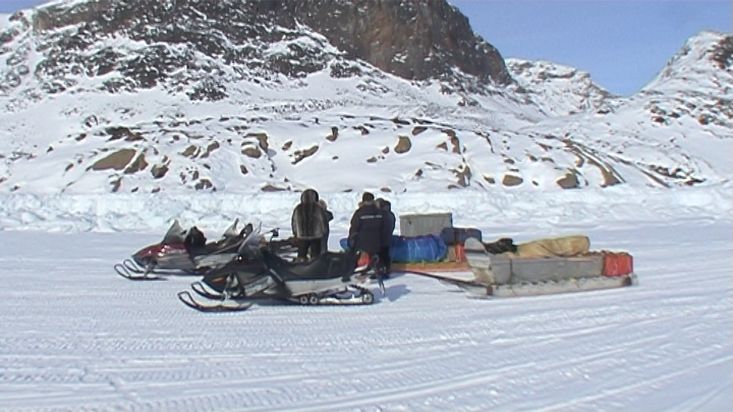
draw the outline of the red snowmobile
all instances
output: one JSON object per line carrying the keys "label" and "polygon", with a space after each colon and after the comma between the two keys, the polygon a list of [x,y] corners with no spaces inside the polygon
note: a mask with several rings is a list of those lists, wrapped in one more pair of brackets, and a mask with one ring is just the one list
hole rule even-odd
{"label": "red snowmobile", "polygon": [[161,242],[144,247],[135,253],[132,257],[114,265],[115,272],[128,280],[163,280],[166,275],[179,274],[189,274],[200,275],[213,268],[221,266],[231,261],[236,255],[239,247],[247,234],[252,232],[252,225],[248,224],[242,231],[237,231],[238,219],[223,233],[221,240],[207,243],[204,234],[194,226],[188,230],[184,230],[176,219],[164,236]]}

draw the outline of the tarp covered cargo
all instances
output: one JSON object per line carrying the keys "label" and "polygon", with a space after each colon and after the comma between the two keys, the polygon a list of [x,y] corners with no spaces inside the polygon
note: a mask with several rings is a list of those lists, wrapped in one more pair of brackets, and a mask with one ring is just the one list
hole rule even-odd
{"label": "tarp covered cargo", "polygon": [[[444,241],[438,235],[410,236],[393,236],[390,251],[390,257],[393,263],[434,263],[442,261],[447,256],[448,247]],[[340,246],[345,250],[348,248],[347,239],[340,239]]]}
{"label": "tarp covered cargo", "polygon": [[590,240],[587,236],[581,235],[567,236],[541,239],[516,245],[517,247],[516,256],[524,258],[555,257],[570,257],[588,253],[590,250]]}
{"label": "tarp covered cargo", "polygon": [[589,252],[590,240],[585,236],[571,236],[562,238],[546,239],[524,244],[529,246],[524,249],[524,256],[518,249],[518,253],[491,254],[487,252],[483,243],[473,238],[467,240],[465,244],[466,257],[470,268],[475,277],[474,281],[457,284],[473,292],[478,291],[481,295],[507,296],[538,295],[552,293],[603,289],[627,286],[637,283],[636,276],[633,272],[633,260],[630,254],[623,252]]}

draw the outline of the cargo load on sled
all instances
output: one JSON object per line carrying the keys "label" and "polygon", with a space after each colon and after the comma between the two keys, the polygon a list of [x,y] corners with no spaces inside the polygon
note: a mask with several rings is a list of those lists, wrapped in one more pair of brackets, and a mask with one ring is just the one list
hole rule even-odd
{"label": "cargo load on sled", "polygon": [[460,287],[475,296],[526,296],[617,288],[638,284],[637,278],[633,270],[633,258],[628,252],[591,251],[589,237],[580,235],[538,240],[515,246],[517,251],[494,254],[487,251],[486,244],[474,238],[467,239],[465,243],[466,260],[474,278],[469,280],[452,279],[437,276],[440,280]]}
{"label": "cargo load on sled", "polygon": [[[637,284],[637,278],[633,271],[633,257],[626,252],[594,251],[590,250],[590,238],[580,235],[543,239],[517,244],[510,238],[502,238],[492,241],[484,240],[481,232],[478,228],[454,227],[451,212],[400,215],[400,236],[394,236],[390,253],[392,260],[392,271],[410,273],[435,278],[443,282],[456,285],[474,295],[483,296],[522,296],[614,288]],[[448,272],[470,272],[474,277],[468,280]]]}
{"label": "cargo load on sled", "polygon": [[448,212],[435,212],[433,213],[409,214],[400,215],[400,235],[392,237],[392,244],[390,251],[393,271],[444,272],[460,272],[469,270],[464,251],[464,241],[471,237],[482,239],[481,229],[468,227],[454,227],[452,213]]}

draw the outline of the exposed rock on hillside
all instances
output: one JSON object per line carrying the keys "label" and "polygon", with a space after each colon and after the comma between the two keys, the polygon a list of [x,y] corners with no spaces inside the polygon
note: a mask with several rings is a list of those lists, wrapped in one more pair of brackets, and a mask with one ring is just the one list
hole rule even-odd
{"label": "exposed rock on hillside", "polygon": [[671,187],[725,183],[733,173],[727,154],[733,150],[733,41],[729,34],[705,33],[693,37],[642,92],[628,98],[611,96],[580,70],[550,63],[509,60],[507,67],[495,49],[473,34],[465,17],[443,0],[266,0],[57,0],[48,6],[18,13],[4,22],[0,39],[0,165],[0,191],[120,192],[300,190],[316,186],[323,191],[358,191],[365,188],[394,193],[468,188],[480,190],[550,190],[600,188],[618,185]]}
{"label": "exposed rock on hillside", "polygon": [[[259,81],[279,83],[278,74],[297,79],[328,68],[333,78],[359,76],[370,69],[359,62],[364,61],[383,71],[410,80],[440,79],[459,85],[462,74],[473,76],[481,82],[502,85],[510,83],[511,78],[498,51],[473,33],[465,16],[444,0],[374,0],[367,2],[336,0],[166,0],[153,2],[146,0],[89,0],[84,2],[62,3],[41,8],[29,17],[21,13],[15,15],[20,27],[30,28],[42,40],[37,50],[45,56],[35,67],[34,75],[40,79],[43,93],[58,93],[78,87],[78,75],[103,78],[101,90],[116,93],[163,86],[171,92],[185,93],[191,100],[219,101],[230,96],[232,81]],[[28,50],[19,49],[10,57],[11,71],[4,89],[19,87],[30,73],[27,62]],[[0,43],[9,43],[23,36],[23,31],[16,29],[3,32]]]}

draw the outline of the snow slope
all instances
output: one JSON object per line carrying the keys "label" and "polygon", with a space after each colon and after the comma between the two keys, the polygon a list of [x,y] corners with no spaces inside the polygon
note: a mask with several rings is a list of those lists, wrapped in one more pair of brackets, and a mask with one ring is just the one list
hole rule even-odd
{"label": "snow slope", "polygon": [[[155,193],[300,191],[312,185],[331,192],[369,188],[397,193],[468,187],[481,190],[528,188],[540,191],[606,187],[625,184],[639,188],[721,184],[729,181],[733,169],[725,156],[732,148],[731,71],[727,58],[733,38],[729,33],[703,33],[693,36],[651,85],[631,98],[615,98],[593,83],[587,73],[548,62],[506,61],[517,83],[505,86],[486,84],[477,89],[470,78],[458,84],[437,80],[409,81],[384,72],[360,60],[350,60],[314,28],[300,26],[288,30],[273,23],[251,26],[253,37],[235,41],[244,30],[231,30],[232,39],[218,37],[217,31],[201,33],[194,20],[181,17],[175,25],[144,23],[134,18],[135,33],[159,33],[169,27],[184,27],[183,38],[219,39],[222,50],[236,55],[244,47],[255,55],[235,64],[218,52],[202,53],[203,44],[132,34],[103,19],[95,23],[98,30],[86,30],[82,11],[63,28],[36,31],[33,25],[56,27],[44,17],[47,11],[64,21],[62,9],[38,9],[10,23],[1,34],[6,46],[0,50],[0,124],[0,193]],[[299,72],[297,76],[282,75],[270,58]],[[357,70],[351,75],[334,75],[342,65]],[[175,3],[194,14],[196,2]],[[225,18],[205,22],[232,28]],[[312,67],[299,73],[301,62]],[[164,14],[163,3],[153,8]]]}
{"label": "snow slope", "polygon": [[591,79],[590,74],[571,67],[545,61],[531,61],[509,57],[505,61],[516,82],[530,95],[543,112],[556,116],[565,115],[581,112],[609,110],[609,104],[608,100],[612,100],[609,92],[594,83]]}
{"label": "snow slope", "polygon": [[[112,274],[111,265],[144,245],[157,242],[170,218],[179,217],[189,224],[198,223],[213,238],[233,215],[235,199],[224,196],[192,197],[185,203],[163,196],[136,204],[123,196],[36,198],[17,196],[3,198],[3,208],[10,203],[18,214],[3,213],[3,228],[44,230],[1,230],[3,277],[0,305],[0,411],[36,410],[288,410],[311,411],[348,410],[430,411],[507,410],[558,410],[729,411],[733,405],[733,282],[733,215],[728,192],[690,189],[611,198],[606,190],[576,199],[551,195],[463,193],[395,197],[396,212],[453,210],[455,225],[481,227],[486,238],[510,236],[519,242],[547,236],[586,232],[594,249],[628,250],[633,254],[640,285],[631,288],[551,296],[486,300],[470,299],[456,289],[425,278],[399,274],[387,282],[387,294],[368,307],[304,307],[266,301],[238,314],[200,314],[183,306],[174,295],[195,279],[181,276],[165,282],[129,282]],[[296,199],[292,194],[275,193],[261,199],[241,197],[239,206],[268,225],[285,224]],[[344,233],[358,194],[323,194],[336,213],[329,245],[333,250]],[[82,229],[114,230],[122,227],[137,228],[135,233],[78,232]]]}

